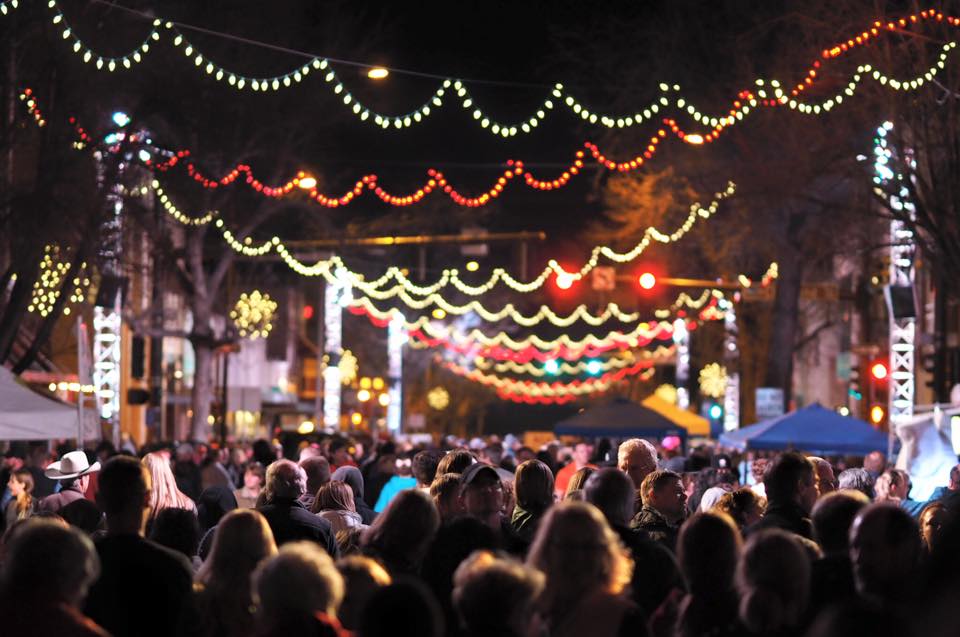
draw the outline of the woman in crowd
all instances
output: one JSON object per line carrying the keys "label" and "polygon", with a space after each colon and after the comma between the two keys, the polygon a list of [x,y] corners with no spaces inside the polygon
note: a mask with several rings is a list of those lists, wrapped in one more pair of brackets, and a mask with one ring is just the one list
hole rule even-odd
{"label": "woman in crowd", "polygon": [[388,574],[379,563],[369,558],[357,555],[351,555],[337,561],[336,565],[345,583],[345,594],[338,612],[338,618],[345,629],[354,630],[359,626],[365,607],[374,593],[382,587],[390,585],[392,580]]}
{"label": "woman in crowd", "polygon": [[564,495],[564,500],[582,500],[582,490],[590,476],[594,473],[595,469],[591,467],[583,467],[575,472],[573,476],[571,477]]}
{"label": "woman in crowd", "polygon": [[362,473],[358,468],[350,466],[345,466],[339,468],[333,472],[331,479],[343,482],[349,486],[352,492],[356,511],[360,516],[364,524],[369,525],[373,522],[377,515],[364,498],[365,489],[365,485]]}
{"label": "woman in crowd", "polygon": [[339,534],[344,531],[365,528],[362,519],[356,510],[352,489],[343,482],[336,479],[321,486],[317,493],[312,511],[331,523],[334,534]]}
{"label": "woman in crowd", "polygon": [[554,477],[547,465],[538,460],[529,460],[520,464],[515,475],[516,504],[511,515],[511,525],[519,540],[526,545],[531,544],[540,521],[554,502]]}
{"label": "woman in crowd", "polygon": [[421,563],[432,540],[440,524],[439,515],[429,496],[418,490],[401,491],[377,518],[365,533],[362,539],[362,547],[363,553],[378,560],[393,578],[403,574],[414,575],[419,573]]}
{"label": "woman in crowd", "polygon": [[26,468],[21,468],[12,472],[7,484],[12,497],[5,510],[5,528],[9,529],[16,521],[26,519],[32,515],[36,507],[36,503],[32,495],[34,487],[34,480],[30,471]]}
{"label": "woman in crowd", "polygon": [[551,508],[541,523],[526,562],[546,575],[546,587],[539,603],[551,637],[616,637],[622,634],[646,634],[645,622],[638,608],[627,597],[625,590],[632,577],[633,561],[600,512],[594,506],[581,502],[564,502]]}
{"label": "woman in crowd", "polygon": [[254,635],[250,578],[258,564],[264,559],[275,555],[277,551],[272,531],[261,514],[251,509],[238,509],[227,514],[216,528],[211,554],[197,572],[198,600],[203,637],[250,637]]}
{"label": "woman in crowd", "polygon": [[151,489],[149,502],[150,510],[149,521],[151,525],[161,510],[168,508],[186,509],[196,512],[196,506],[193,500],[183,493],[178,487],[169,463],[164,455],[154,452],[145,455],[142,462],[151,474]]}
{"label": "woman in crowd", "polygon": [[730,517],[722,513],[697,513],[684,524],[679,535],[677,550],[678,561],[688,586],[688,593],[681,602],[675,635],[679,637],[698,637],[702,635],[710,635],[714,637],[734,636],[742,633],[737,614],[738,598],[734,584],[735,570],[741,553],[742,543],[740,533]]}
{"label": "woman in crowd", "polygon": [[766,499],[758,494],[751,487],[743,487],[722,495],[712,510],[728,514],[741,531],[751,526],[762,518],[766,505]]}
{"label": "woman in crowd", "polygon": [[245,467],[243,473],[243,486],[233,492],[239,508],[254,508],[258,497],[262,491],[265,480],[265,470],[263,465],[257,462],[250,462]]}
{"label": "woman in crowd", "polygon": [[938,501],[927,505],[922,511],[919,517],[919,523],[924,550],[928,555],[932,553],[935,547],[936,541],[942,530],[947,517],[947,511],[945,506],[942,502]]}

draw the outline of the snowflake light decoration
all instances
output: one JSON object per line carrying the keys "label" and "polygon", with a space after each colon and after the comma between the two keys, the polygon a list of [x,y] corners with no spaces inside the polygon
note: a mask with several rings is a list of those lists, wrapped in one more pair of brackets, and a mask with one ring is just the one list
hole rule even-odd
{"label": "snowflake light decoration", "polygon": [[699,375],[700,391],[703,395],[714,398],[719,398],[724,396],[728,380],[726,368],[718,363],[710,363],[701,370]]}
{"label": "snowflake light decoration", "polygon": [[354,354],[349,350],[345,350],[342,354],[338,363],[338,367],[340,371],[342,385],[349,386],[356,380],[358,372],[358,360]]}
{"label": "snowflake light decoration", "polygon": [[655,389],[654,395],[668,403],[675,405],[677,401],[677,391],[676,387],[670,384],[663,384]]}
{"label": "snowflake light decoration", "polygon": [[272,318],[277,309],[277,303],[270,298],[268,294],[264,294],[257,290],[255,290],[249,294],[243,293],[236,303],[234,308],[230,313],[230,317],[234,322],[241,337],[253,340],[267,337],[272,329]]}
{"label": "snowflake light decoration", "polygon": [[446,409],[450,401],[450,396],[447,390],[443,387],[437,386],[430,390],[427,395],[427,401],[429,406],[435,410],[440,411]]}

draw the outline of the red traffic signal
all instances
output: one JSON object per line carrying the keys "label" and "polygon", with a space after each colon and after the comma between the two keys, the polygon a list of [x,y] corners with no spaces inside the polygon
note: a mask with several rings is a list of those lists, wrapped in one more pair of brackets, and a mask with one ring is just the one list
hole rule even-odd
{"label": "red traffic signal", "polygon": [[876,380],[884,380],[888,377],[889,373],[887,365],[883,362],[878,361],[871,365],[870,369],[872,377]]}
{"label": "red traffic signal", "polygon": [[638,278],[638,282],[641,288],[645,290],[652,290],[657,284],[657,279],[656,275],[651,272],[643,272]]}

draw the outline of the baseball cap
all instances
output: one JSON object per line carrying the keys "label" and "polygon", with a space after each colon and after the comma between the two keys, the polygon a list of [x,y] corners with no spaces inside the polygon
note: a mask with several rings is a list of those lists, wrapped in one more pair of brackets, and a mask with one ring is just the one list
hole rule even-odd
{"label": "baseball cap", "polygon": [[466,468],[460,475],[460,485],[469,485],[476,481],[478,477],[486,475],[492,476],[495,480],[500,481],[500,477],[496,470],[490,465],[483,463],[477,462]]}

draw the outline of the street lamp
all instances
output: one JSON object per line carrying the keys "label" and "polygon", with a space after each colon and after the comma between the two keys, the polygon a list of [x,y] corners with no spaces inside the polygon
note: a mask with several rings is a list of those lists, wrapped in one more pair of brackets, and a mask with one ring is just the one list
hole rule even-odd
{"label": "street lamp", "polygon": [[370,67],[367,72],[367,76],[369,79],[380,80],[387,78],[389,74],[389,70],[384,67]]}

